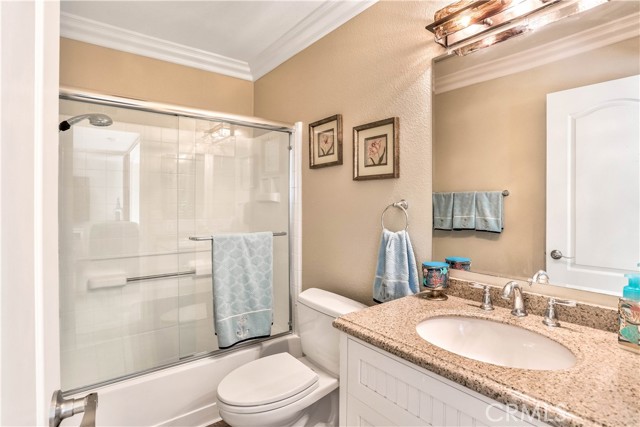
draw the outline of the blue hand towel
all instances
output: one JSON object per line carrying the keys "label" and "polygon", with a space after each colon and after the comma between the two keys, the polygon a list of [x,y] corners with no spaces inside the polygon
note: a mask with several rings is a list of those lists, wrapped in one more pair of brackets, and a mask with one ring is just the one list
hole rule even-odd
{"label": "blue hand towel", "polygon": [[453,193],[449,192],[443,193],[433,193],[432,197],[433,211],[433,229],[451,230],[453,226]]}
{"label": "blue hand towel", "polygon": [[455,192],[453,195],[453,229],[475,229],[475,214],[476,210],[475,203],[475,192]]}
{"label": "blue hand towel", "polygon": [[272,261],[273,233],[269,232],[213,236],[212,243],[212,254],[214,309],[214,323],[219,348],[223,349],[249,339],[270,336],[273,315],[272,310],[273,291],[272,286],[273,265]]}
{"label": "blue hand towel", "polygon": [[501,191],[493,191],[489,192],[476,192],[476,230],[500,233],[504,229],[503,218],[503,196]]}
{"label": "blue hand towel", "polygon": [[418,278],[417,267],[412,247],[408,233],[404,230],[397,232],[392,232],[383,228],[378,256],[376,274],[373,287],[373,300],[380,303],[414,294],[418,292]]}

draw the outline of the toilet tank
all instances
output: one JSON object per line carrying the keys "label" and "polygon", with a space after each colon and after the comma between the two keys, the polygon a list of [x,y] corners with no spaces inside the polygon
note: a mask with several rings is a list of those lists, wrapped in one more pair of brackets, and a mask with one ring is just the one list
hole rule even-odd
{"label": "toilet tank", "polygon": [[366,308],[363,304],[333,293],[319,289],[311,288],[300,293],[298,297],[297,309],[298,329],[301,340],[302,350],[304,354],[311,362],[336,376],[339,376],[339,331],[332,326],[332,322],[338,317],[348,313]]}

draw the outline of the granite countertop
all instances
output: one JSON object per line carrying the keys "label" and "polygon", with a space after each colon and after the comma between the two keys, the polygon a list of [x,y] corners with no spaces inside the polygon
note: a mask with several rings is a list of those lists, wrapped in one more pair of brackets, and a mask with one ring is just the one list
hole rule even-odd
{"label": "granite countertop", "polygon": [[[480,309],[480,302],[451,296],[447,301],[428,301],[419,294],[382,304],[338,318],[333,324],[336,328],[399,357],[502,403],[515,405],[522,410],[536,411],[547,410],[546,423],[561,426],[638,426],[640,422],[640,356],[618,347],[617,334],[561,321],[561,327],[552,328],[542,324],[542,317],[534,315],[518,318],[511,315],[508,309],[496,307],[494,311],[486,312]],[[424,319],[447,315],[458,315],[489,319],[519,326],[539,333],[563,344],[573,352],[577,359],[576,365],[570,369],[555,371],[541,371],[503,367],[473,360],[450,352],[424,341],[416,332],[415,326]]]}

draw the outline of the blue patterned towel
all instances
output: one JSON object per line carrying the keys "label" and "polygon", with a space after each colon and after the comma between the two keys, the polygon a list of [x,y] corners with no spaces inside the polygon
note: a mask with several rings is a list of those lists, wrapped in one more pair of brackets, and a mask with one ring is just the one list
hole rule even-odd
{"label": "blue patterned towel", "polygon": [[398,232],[393,232],[383,229],[377,262],[376,276],[374,280],[373,291],[373,298],[375,302],[381,303],[406,296],[415,294],[419,291],[418,286],[418,278],[417,267],[411,243],[407,232],[403,230]]}
{"label": "blue patterned towel", "polygon": [[213,236],[212,243],[213,288],[214,302],[214,325],[220,349],[227,348],[245,340],[270,336],[272,321],[272,277],[273,265],[272,261],[273,233],[269,232]]}

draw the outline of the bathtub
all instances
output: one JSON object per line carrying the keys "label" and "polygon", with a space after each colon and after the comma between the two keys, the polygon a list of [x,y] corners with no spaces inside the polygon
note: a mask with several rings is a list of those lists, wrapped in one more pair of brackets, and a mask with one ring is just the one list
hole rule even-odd
{"label": "bathtub", "polygon": [[[169,368],[85,392],[77,396],[69,396],[78,398],[90,392],[97,392],[99,400],[96,421],[96,427],[105,426],[207,426],[220,420],[215,400],[217,385],[230,371],[249,362],[268,355],[286,351],[297,357],[301,356],[300,338],[296,335],[290,334],[284,336],[220,354]],[[64,426],[79,426],[82,418],[82,413],[64,421]]]}

